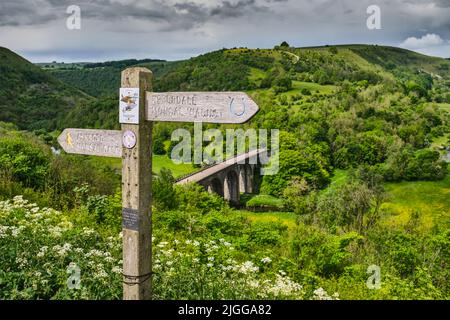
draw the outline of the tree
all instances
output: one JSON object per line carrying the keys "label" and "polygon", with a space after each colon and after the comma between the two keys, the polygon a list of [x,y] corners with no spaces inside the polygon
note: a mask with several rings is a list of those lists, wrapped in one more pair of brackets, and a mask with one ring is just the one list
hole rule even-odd
{"label": "tree", "polygon": [[152,144],[152,149],[154,154],[161,155],[165,155],[166,153],[165,147],[164,145],[164,141],[160,138],[156,137],[158,138],[155,138]]}
{"label": "tree", "polygon": [[337,227],[341,227],[347,231],[354,230],[360,233],[367,231],[368,228],[373,226],[378,219],[379,215],[379,210],[385,198],[383,190],[376,190],[371,188],[366,184],[358,180],[354,180],[346,183],[338,189],[333,189],[321,196],[318,202],[317,208],[317,212],[320,213],[319,218],[323,224],[332,230],[336,230]]}
{"label": "tree", "polygon": [[285,41],[283,41],[280,45],[280,47],[285,48],[290,47],[290,45]]}

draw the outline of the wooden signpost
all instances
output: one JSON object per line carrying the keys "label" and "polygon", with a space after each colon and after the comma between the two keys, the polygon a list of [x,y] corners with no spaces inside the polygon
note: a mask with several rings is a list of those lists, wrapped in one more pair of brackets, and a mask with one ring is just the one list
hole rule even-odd
{"label": "wooden signpost", "polygon": [[123,298],[127,300],[140,300],[151,299],[152,259],[151,187],[152,175],[152,121],[161,121],[227,123],[242,123],[248,121],[259,109],[257,105],[247,94],[240,92],[188,92],[152,93],[152,74],[150,70],[141,67],[127,69],[122,72],[119,109],[119,120],[121,124],[121,130],[65,129],[58,138],[58,142],[66,152],[71,153],[122,158],[122,199],[123,215],[122,219],[123,235]]}

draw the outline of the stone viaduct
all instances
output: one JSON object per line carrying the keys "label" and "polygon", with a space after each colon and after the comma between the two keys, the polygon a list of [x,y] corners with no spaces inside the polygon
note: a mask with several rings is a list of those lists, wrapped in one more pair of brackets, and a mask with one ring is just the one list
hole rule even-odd
{"label": "stone viaduct", "polygon": [[265,150],[258,149],[237,156],[194,173],[177,180],[177,184],[185,184],[195,182],[203,186],[208,192],[217,194],[223,197],[233,205],[239,204],[239,199],[240,193],[257,193],[260,182],[260,169],[261,165],[258,162],[258,157],[260,153],[265,152]]}

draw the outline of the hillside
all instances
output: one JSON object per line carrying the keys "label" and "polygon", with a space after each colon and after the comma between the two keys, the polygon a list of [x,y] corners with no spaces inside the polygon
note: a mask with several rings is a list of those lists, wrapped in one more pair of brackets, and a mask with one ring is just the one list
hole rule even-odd
{"label": "hillside", "polygon": [[185,61],[170,62],[164,61],[145,62],[128,60],[111,62],[104,64],[86,64],[72,68],[57,68],[50,71],[52,75],[95,96],[107,94],[115,94],[121,71],[124,67],[134,66],[145,66],[151,69],[157,78],[155,89],[159,91],[170,90],[236,90],[255,89],[261,85],[262,78],[267,78],[263,86],[270,87],[269,78],[274,78],[285,71],[290,71],[290,75],[298,78],[298,74],[309,74],[308,81],[330,83],[346,80],[352,81],[363,78],[372,82],[380,81],[382,77],[411,79],[428,75],[437,78],[449,79],[450,62],[444,59],[427,56],[404,49],[391,47],[366,45],[341,45],[333,46],[298,48],[254,49],[241,48],[237,49],[225,49],[198,56]]}
{"label": "hillside", "polygon": [[0,121],[11,122],[15,123],[22,129],[40,129],[53,130],[59,126],[62,119],[69,110],[80,104],[90,100],[90,97],[85,94],[58,80],[49,74],[18,55],[5,48],[0,48]]}
{"label": "hillside", "polygon": [[54,67],[45,63],[44,67],[51,75],[72,86],[81,90],[95,97],[113,95],[117,94],[117,90],[120,86],[120,75],[122,70],[128,67],[135,66],[142,66],[151,69],[155,77],[162,75],[175,67],[178,62],[170,62],[161,60],[143,59],[145,60],[128,59],[130,60],[113,61],[102,63],[91,63],[63,65],[58,65]]}

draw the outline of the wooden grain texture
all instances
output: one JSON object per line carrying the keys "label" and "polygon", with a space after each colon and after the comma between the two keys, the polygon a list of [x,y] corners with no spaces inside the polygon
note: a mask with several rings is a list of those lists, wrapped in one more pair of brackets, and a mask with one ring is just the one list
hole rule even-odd
{"label": "wooden grain texture", "polygon": [[152,230],[151,221],[151,184],[152,178],[151,155],[151,143],[152,123],[145,120],[145,92],[152,90],[152,72],[145,68],[130,68],[122,71],[121,87],[126,88],[140,88],[139,124],[121,124],[122,132],[130,130],[135,133],[137,141],[136,146],[132,149],[122,148],[122,204],[123,208],[133,209],[137,211],[138,225],[138,231],[123,228],[123,271],[124,275],[123,298],[127,300],[142,300],[151,299],[151,277],[145,275],[151,274],[151,234]]}
{"label": "wooden grain texture", "polygon": [[61,146],[67,153],[113,157],[122,157],[122,132],[118,130],[105,130],[83,129],[77,129],[69,128],[64,130],[58,138],[58,141]]}
{"label": "wooden grain texture", "polygon": [[258,112],[259,108],[257,104],[245,93],[241,92],[178,92],[158,93],[148,92],[146,95],[146,119],[150,121],[185,122],[225,123],[233,123],[237,124],[246,122]]}

